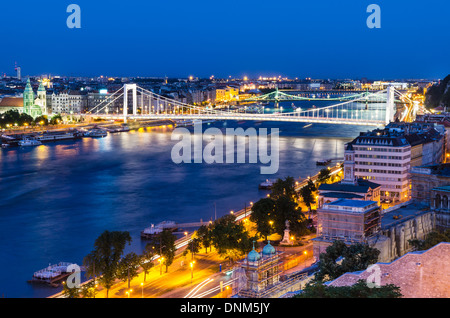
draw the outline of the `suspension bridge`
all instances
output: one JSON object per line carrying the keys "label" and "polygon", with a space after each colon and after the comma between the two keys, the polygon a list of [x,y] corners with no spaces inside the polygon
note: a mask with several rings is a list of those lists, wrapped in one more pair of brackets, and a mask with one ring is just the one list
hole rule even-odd
{"label": "suspension bridge", "polygon": [[[376,126],[385,125],[396,119],[403,121],[413,117],[414,109],[412,101],[405,95],[390,86],[384,90],[351,95],[334,99],[326,98],[317,98],[313,100],[328,101],[332,100],[338,103],[323,107],[314,107],[305,109],[297,108],[285,112],[280,108],[268,113],[263,107],[251,112],[243,112],[238,109],[232,110],[226,107],[196,106],[181,102],[165,96],[160,95],[134,84],[125,84],[119,89],[110,95],[92,109],[85,115],[105,119],[123,120],[126,124],[127,120],[226,120],[249,121],[269,121],[311,123],[320,123]],[[293,101],[303,101],[312,99],[285,94]],[[399,100],[404,109],[395,106]],[[282,92],[276,91],[276,93],[284,96]]]}

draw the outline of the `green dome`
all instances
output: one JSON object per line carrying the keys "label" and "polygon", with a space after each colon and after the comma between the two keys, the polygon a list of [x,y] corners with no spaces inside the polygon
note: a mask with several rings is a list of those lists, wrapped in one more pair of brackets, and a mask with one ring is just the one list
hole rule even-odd
{"label": "green dome", "polygon": [[261,255],[255,250],[253,248],[252,252],[251,250],[247,257],[248,261],[252,262],[257,261],[261,259]]}
{"label": "green dome", "polygon": [[268,244],[264,247],[262,252],[263,256],[270,256],[276,253],[276,251],[274,247],[270,244],[270,241],[268,241]]}

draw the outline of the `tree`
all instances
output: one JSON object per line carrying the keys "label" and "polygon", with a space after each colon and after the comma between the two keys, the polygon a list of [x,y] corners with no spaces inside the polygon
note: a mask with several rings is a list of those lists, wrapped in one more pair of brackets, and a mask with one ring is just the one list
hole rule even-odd
{"label": "tree", "polygon": [[207,252],[208,246],[210,249],[212,244],[211,239],[211,227],[210,225],[206,226],[207,225],[202,225],[196,232],[197,237],[199,238],[201,243],[205,249],[206,254]]}
{"label": "tree", "polygon": [[309,178],[307,185],[301,188],[299,193],[302,200],[308,208],[309,212],[309,218],[311,215],[311,206],[316,203],[314,195],[314,193],[317,189],[312,181]]}
{"label": "tree", "polygon": [[275,201],[270,198],[263,198],[253,204],[251,208],[252,212],[250,216],[250,221],[256,224],[256,228],[257,232],[267,240],[267,237],[273,233],[273,229],[269,222],[271,221],[271,217],[275,215]]}
{"label": "tree", "polygon": [[195,237],[192,237],[187,246],[186,251],[188,251],[192,254],[192,258],[194,258],[194,255],[199,252],[201,244],[201,240],[199,238]]}
{"label": "tree", "polygon": [[321,169],[319,173],[317,178],[317,182],[321,184],[324,183],[326,183],[331,177],[330,169],[326,168],[322,169]]}
{"label": "tree", "polygon": [[327,248],[325,253],[321,253],[319,257],[320,259],[318,266],[318,271],[315,276],[315,281],[326,281],[333,280],[345,273],[363,270],[367,269],[371,265],[377,262],[380,251],[374,248],[369,247],[368,244],[358,243],[348,246],[342,241],[338,240],[328,247]]}
{"label": "tree", "polygon": [[43,115],[41,116],[39,116],[34,119],[34,123],[37,125],[41,125],[45,126],[49,124],[49,122],[47,116]]}
{"label": "tree", "polygon": [[215,221],[211,234],[213,244],[220,256],[230,260],[231,263],[237,258],[248,252],[252,249],[252,242],[255,238],[250,237],[242,223],[236,223],[236,217],[233,215],[226,215]]}
{"label": "tree", "polygon": [[20,113],[16,110],[9,110],[7,111],[1,115],[0,120],[0,127],[4,128],[8,125],[13,126],[17,124],[17,126],[24,126],[25,124],[30,125],[33,123],[33,118],[29,115],[25,113]]}
{"label": "tree", "polygon": [[61,121],[62,123],[62,118],[60,114],[56,114],[58,115],[55,115],[51,118],[50,123],[52,125],[56,125],[60,123]]}
{"label": "tree", "polygon": [[64,281],[62,282],[63,288],[62,294],[67,298],[79,298],[80,296],[80,289],[75,287],[76,286],[72,287],[67,286],[66,282]]}
{"label": "tree", "polygon": [[144,273],[144,283],[146,280],[146,276],[152,267],[154,266],[153,259],[155,255],[155,251],[154,246],[150,245],[152,244],[147,243],[143,252],[143,253],[140,258],[140,265],[143,269]]}
{"label": "tree", "polygon": [[271,198],[276,199],[282,196],[284,196],[294,201],[295,202],[297,202],[298,198],[298,196],[295,190],[295,179],[289,176],[284,179],[286,180],[278,179],[277,180],[277,181],[273,183],[271,191]]}
{"label": "tree", "polygon": [[97,286],[94,280],[88,282],[81,287],[81,294],[83,298],[95,298],[95,297],[97,293]]}
{"label": "tree", "polygon": [[157,234],[152,240],[151,242],[155,248],[156,251],[159,251],[160,256],[164,257],[164,261],[166,268],[165,272],[168,273],[168,268],[173,262],[175,255],[176,249],[175,242],[176,238],[169,229],[164,229],[161,233]]}
{"label": "tree", "polygon": [[442,105],[442,106],[446,107],[450,106],[450,91],[447,87],[450,82],[450,75],[448,75],[438,83],[428,88],[425,97],[425,106],[429,108],[435,108]]}
{"label": "tree", "polygon": [[117,267],[117,278],[120,279],[125,282],[128,282],[128,288],[130,288],[130,282],[133,278],[138,276],[138,271],[140,263],[140,257],[136,254],[134,252],[130,252],[122,258],[121,258]]}
{"label": "tree", "polygon": [[286,197],[279,197],[275,202],[274,228],[275,233],[283,233],[286,228],[286,220],[289,224],[290,231],[298,235],[306,234],[306,219],[304,215],[298,207],[296,203],[290,199]]}
{"label": "tree", "polygon": [[84,258],[83,262],[86,268],[87,274],[94,278],[99,273],[101,273],[100,281],[107,291],[107,298],[109,294],[109,290],[112,286],[117,276],[118,265],[127,242],[130,245],[131,239],[129,232],[119,231],[105,231],[97,238],[94,244],[94,250]]}
{"label": "tree", "polygon": [[325,285],[321,282],[313,283],[308,283],[300,294],[294,296],[293,298],[399,298],[403,296],[400,292],[400,288],[392,284],[382,286],[375,288],[370,288],[365,280],[360,280],[352,286],[344,286],[338,287]]}

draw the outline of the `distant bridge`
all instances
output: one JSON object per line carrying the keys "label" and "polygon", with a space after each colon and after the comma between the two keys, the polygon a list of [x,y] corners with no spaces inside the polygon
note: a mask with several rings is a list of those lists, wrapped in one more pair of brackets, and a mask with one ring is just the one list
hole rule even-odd
{"label": "distant bridge", "polygon": [[[285,112],[281,110],[273,113],[266,113],[264,109],[249,113],[243,113],[236,110],[230,110],[190,105],[152,92],[133,84],[126,84],[93,108],[87,116],[109,119],[121,119],[125,122],[130,119],[160,119],[183,120],[207,120],[270,121],[308,123],[322,123],[376,126],[384,125],[394,120],[397,112],[397,118],[403,120],[413,112],[412,103],[407,102],[407,97],[391,86],[384,90],[371,93],[367,92],[339,98],[341,102],[333,105],[317,108],[302,109],[298,108],[293,111]],[[399,113],[395,108],[396,98],[410,105]],[[308,98],[294,96],[278,91],[269,94],[275,93],[293,100],[312,100]],[[316,100],[338,100],[321,98]]]}

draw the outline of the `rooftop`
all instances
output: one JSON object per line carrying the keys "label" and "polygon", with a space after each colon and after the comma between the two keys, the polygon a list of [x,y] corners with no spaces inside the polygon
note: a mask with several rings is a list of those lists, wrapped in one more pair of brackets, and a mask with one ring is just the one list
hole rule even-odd
{"label": "rooftop", "polygon": [[440,164],[427,165],[412,167],[411,172],[412,173],[422,174],[435,175],[450,177],[450,163],[444,163]]}
{"label": "rooftop", "polygon": [[344,199],[340,199],[333,202],[329,203],[328,203],[325,205],[338,206],[351,207],[355,207],[360,208],[367,207],[375,203],[375,204],[378,202],[374,201],[366,201],[358,200]]}
{"label": "rooftop", "polygon": [[366,180],[360,178],[360,179],[357,180],[357,184],[348,184],[340,182],[329,184],[321,184],[319,187],[319,191],[345,192],[362,193],[366,193],[371,189],[375,189],[381,187],[379,184]]}
{"label": "rooftop", "polygon": [[397,223],[401,223],[408,219],[412,218],[420,214],[430,211],[429,207],[423,203],[417,202],[412,202],[412,203],[405,205],[387,213],[383,214],[381,221],[381,229],[389,228]]}

